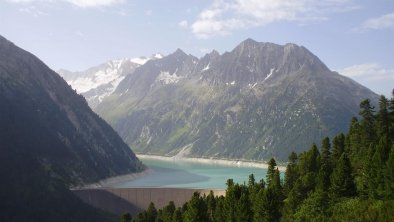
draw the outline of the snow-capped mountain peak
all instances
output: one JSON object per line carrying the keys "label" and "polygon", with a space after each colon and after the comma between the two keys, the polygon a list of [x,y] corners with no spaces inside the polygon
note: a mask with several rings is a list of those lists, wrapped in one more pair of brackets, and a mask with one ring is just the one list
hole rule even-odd
{"label": "snow-capped mountain peak", "polygon": [[80,72],[73,72],[62,69],[57,72],[75,89],[75,90],[86,98],[90,106],[93,107],[97,106],[102,100],[113,92],[121,81],[128,75],[134,72],[135,69],[149,61],[163,58],[162,54],[156,53],[149,57],[142,56],[135,58],[126,58],[111,60],[107,62]]}

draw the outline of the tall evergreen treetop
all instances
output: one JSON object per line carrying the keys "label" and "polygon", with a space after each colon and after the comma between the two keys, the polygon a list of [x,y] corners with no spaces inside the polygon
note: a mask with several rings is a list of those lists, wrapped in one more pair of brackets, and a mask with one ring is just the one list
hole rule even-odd
{"label": "tall evergreen treetop", "polygon": [[346,153],[343,153],[340,158],[331,176],[331,186],[330,190],[332,195],[336,197],[349,197],[355,195],[356,191],[356,188],[353,180],[352,169],[350,161]]}
{"label": "tall evergreen treetop", "polygon": [[289,156],[289,160],[288,164],[286,168],[284,182],[284,192],[287,194],[293,187],[295,183],[298,178],[299,174],[298,173],[297,166],[298,158],[296,153],[292,152]]}
{"label": "tall evergreen treetop", "polygon": [[332,158],[333,162],[336,162],[340,157],[345,150],[345,137],[342,133],[335,137],[334,136],[333,143],[332,154]]}
{"label": "tall evergreen treetop", "polygon": [[374,108],[370,103],[370,99],[365,99],[367,100],[363,100],[360,104],[360,113],[359,113],[362,118],[361,124],[363,132],[364,144],[365,147],[367,147],[373,142],[375,138],[374,125],[375,123]]}
{"label": "tall evergreen treetop", "polygon": [[328,137],[325,137],[322,141],[321,153],[320,166],[319,172],[318,183],[319,188],[323,190],[327,190],[330,185],[330,177],[332,170],[331,156],[330,147],[330,142]]}
{"label": "tall evergreen treetop", "polygon": [[267,187],[270,187],[272,184],[273,178],[274,180],[275,170],[277,165],[275,159],[273,158],[271,158],[268,164],[267,174],[266,177]]}

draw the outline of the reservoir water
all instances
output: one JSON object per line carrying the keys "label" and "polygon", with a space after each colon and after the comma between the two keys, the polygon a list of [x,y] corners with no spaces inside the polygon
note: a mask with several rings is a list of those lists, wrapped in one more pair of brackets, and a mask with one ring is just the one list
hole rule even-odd
{"label": "reservoir water", "polygon": [[151,169],[151,173],[143,177],[131,181],[127,181],[116,184],[112,186],[117,188],[140,187],[172,187],[195,188],[203,188],[222,189],[226,188],[227,179],[232,179],[237,183],[247,183],[250,174],[254,174],[256,181],[260,181],[260,179],[265,178],[267,170],[262,168],[244,167],[240,167],[232,165],[225,165],[177,161],[171,161],[151,159],[142,159],[143,163]]}

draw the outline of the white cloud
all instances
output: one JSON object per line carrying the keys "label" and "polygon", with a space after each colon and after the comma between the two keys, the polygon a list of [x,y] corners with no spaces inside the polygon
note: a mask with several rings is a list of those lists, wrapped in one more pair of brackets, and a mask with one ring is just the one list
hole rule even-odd
{"label": "white cloud", "polygon": [[188,21],[184,20],[178,23],[179,28],[180,27],[183,28],[187,28],[188,26]]}
{"label": "white cloud", "polygon": [[[125,0],[62,0],[60,1],[66,2],[78,7],[85,8],[99,7],[106,6],[110,6],[121,3]],[[29,3],[46,2],[50,2],[55,3],[55,1],[53,0],[8,0],[9,2],[20,3]]]}
{"label": "white cloud", "polygon": [[19,8],[18,11],[20,12],[29,14],[34,16],[35,17],[44,16],[49,14],[47,13],[46,13],[38,9],[36,8],[38,7],[32,6],[26,6],[28,7]]}
{"label": "white cloud", "polygon": [[266,25],[270,23],[282,21],[296,21],[300,22],[313,21],[321,21],[327,19],[326,14],[333,12],[348,10],[355,10],[354,6],[350,0],[233,0],[229,1],[219,0],[214,0],[214,2],[207,8],[200,12],[198,18],[191,26],[192,32],[199,38],[208,38],[213,36],[230,34],[232,31],[240,29]]}
{"label": "white cloud", "polygon": [[359,27],[354,29],[354,31],[361,31],[359,32],[370,30],[376,30],[381,29],[394,28],[394,13],[389,13],[376,18],[371,18],[367,20]]}
{"label": "white cloud", "polygon": [[354,78],[369,80],[394,80],[394,69],[388,69],[384,68],[380,65],[377,63],[367,63],[363,64],[359,64],[344,68],[338,72],[344,75],[349,77]]}
{"label": "white cloud", "polygon": [[361,84],[366,86],[375,92],[379,94],[384,95],[389,98],[391,97],[391,93],[394,87],[393,83],[394,81],[394,68],[385,68],[377,63],[366,63],[364,64],[360,64],[347,67],[337,71],[341,74],[349,77],[353,79]]}

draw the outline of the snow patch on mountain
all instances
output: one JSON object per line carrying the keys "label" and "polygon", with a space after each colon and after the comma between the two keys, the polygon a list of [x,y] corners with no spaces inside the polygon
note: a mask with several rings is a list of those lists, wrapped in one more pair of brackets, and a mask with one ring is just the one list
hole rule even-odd
{"label": "snow patch on mountain", "polygon": [[103,101],[103,99],[113,93],[121,81],[128,75],[134,72],[135,69],[144,64],[150,60],[155,60],[163,58],[163,55],[156,53],[150,57],[126,58],[111,60],[105,63],[80,72],[72,72],[65,70],[59,70],[58,72],[66,81],[74,89],[85,97],[92,108],[93,108]]}
{"label": "snow patch on mountain", "polygon": [[163,72],[163,71],[157,76],[156,81],[164,84],[173,84],[179,82],[180,78],[181,80],[182,78],[181,76],[177,76],[176,72],[172,74],[171,74],[168,72]]}
{"label": "snow patch on mountain", "polygon": [[115,87],[118,86],[115,84],[121,82],[119,81],[115,81],[118,80],[121,76],[121,72],[120,68],[123,62],[122,60],[115,60],[107,63],[109,65],[106,69],[102,70],[99,70],[96,72],[90,77],[81,77],[70,81],[66,81],[79,93],[84,93],[90,90],[98,87],[102,85],[114,82],[112,85]]}
{"label": "snow patch on mountain", "polygon": [[210,66],[210,63],[208,63],[208,65],[202,69],[202,72],[207,71],[205,70],[209,70]]}
{"label": "snow patch on mountain", "polygon": [[265,78],[263,81],[264,81],[270,78],[274,72],[275,70],[275,68],[271,68],[270,71],[270,72]]}

